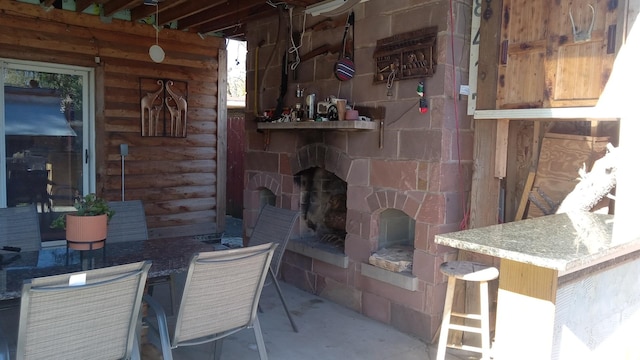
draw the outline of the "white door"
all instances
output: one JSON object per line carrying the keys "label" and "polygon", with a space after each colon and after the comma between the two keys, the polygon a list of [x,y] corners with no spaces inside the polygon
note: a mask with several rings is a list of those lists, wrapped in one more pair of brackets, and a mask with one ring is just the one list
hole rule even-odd
{"label": "white door", "polygon": [[94,122],[93,107],[93,70],[52,64],[14,61],[0,58],[0,104],[3,108],[0,112],[0,168],[4,172],[0,178],[0,207],[22,206],[35,203],[41,218],[41,231],[44,240],[52,240],[60,236],[50,233],[49,222],[59,213],[73,210],[74,199],[92,191],[95,184],[92,138]]}

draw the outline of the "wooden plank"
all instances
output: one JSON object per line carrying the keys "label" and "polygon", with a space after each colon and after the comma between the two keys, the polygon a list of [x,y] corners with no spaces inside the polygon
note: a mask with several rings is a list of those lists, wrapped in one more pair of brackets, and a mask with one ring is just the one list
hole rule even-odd
{"label": "wooden plank", "polygon": [[514,221],[522,220],[528,201],[528,197],[532,189],[536,171],[535,168],[531,168],[528,174],[523,190],[522,194],[517,210]]}
{"label": "wooden plank", "polygon": [[[473,228],[496,224],[498,219],[500,180],[494,176],[495,165],[497,120],[488,120],[474,123],[474,164],[470,202],[470,218],[468,227]],[[494,10],[494,15],[487,20],[483,19],[480,28],[480,42],[478,59],[478,76],[476,109],[496,109],[496,90],[498,79],[499,38],[502,19],[494,9],[502,9],[502,0],[493,0],[490,5]],[[459,286],[454,295],[454,305],[462,303],[466,311],[478,313],[479,301],[478,293],[471,283],[469,287]],[[479,259],[477,254],[463,251],[458,251],[458,259],[462,260],[473,259],[489,263],[497,261],[485,256]],[[481,13],[485,11],[489,3],[483,1]],[[470,339],[464,339],[478,344],[478,337]],[[491,295],[495,298],[495,288]]]}
{"label": "wooden plank", "polygon": [[494,176],[500,179],[504,178],[506,176],[507,166],[507,162],[509,130],[509,119],[497,119],[496,140],[496,150]]}
{"label": "wooden plank", "polygon": [[582,136],[548,133],[543,140],[535,179],[530,199],[535,205],[529,205],[528,219],[554,213],[555,209],[578,182],[579,170],[585,165],[588,172],[594,161],[606,154],[606,146],[609,141],[608,137],[601,137],[595,138],[587,136]]}
{"label": "wooden plank", "polygon": [[547,36],[545,25],[547,18],[547,5],[545,1],[505,0],[502,7],[503,16],[505,20],[502,25],[500,49],[504,52],[501,56],[499,69],[497,95],[498,108],[502,109],[507,108],[542,107],[544,98],[544,68],[544,64]]}
{"label": "wooden plank", "polygon": [[[535,171],[539,155],[540,130],[545,121],[537,120],[539,121],[517,122],[512,122],[510,128],[510,139],[514,139],[509,146],[509,152],[511,155],[509,161],[506,185],[507,192],[505,196],[505,222],[521,220],[524,215],[528,201],[527,197],[532,187],[532,183],[527,183],[529,178],[532,182],[535,177]],[[530,173],[533,170],[533,177],[532,179]]]}
{"label": "wooden plank", "polygon": [[289,122],[264,122],[256,124],[258,129],[284,130],[291,129],[303,129],[326,130],[375,130],[379,128],[379,121],[346,121],[311,121]]}
{"label": "wooden plank", "polygon": [[[577,0],[570,2],[550,2],[550,16],[548,24],[548,34],[549,42],[545,72],[548,94],[548,106],[558,107],[575,106],[590,106],[596,104],[607,82],[611,72],[618,44],[608,42],[616,42],[618,17],[618,13],[622,7],[605,0]],[[589,41],[575,41],[570,13],[573,17],[577,31],[588,32],[593,18],[593,28]],[[551,39],[561,39],[555,42]],[[593,14],[590,5],[594,8]]]}
{"label": "wooden plank", "polygon": [[496,334],[494,348],[494,358],[499,359],[551,359],[555,313],[555,304],[557,288],[558,274],[555,270],[522,263],[506,259],[501,259],[498,298],[498,307],[496,323]]}
{"label": "wooden plank", "polygon": [[[217,198],[216,207],[216,226],[218,232],[223,232],[225,228],[226,202],[227,155],[227,128],[228,122],[226,102],[227,104],[227,89],[228,85],[227,72],[224,71],[220,73],[218,81],[218,103],[217,107],[218,111],[218,123],[216,142],[218,158],[217,156],[216,175]],[[220,49],[218,53],[218,60],[220,68],[227,69],[227,53],[226,49]]]}
{"label": "wooden plank", "polygon": [[[497,217],[500,182],[494,175],[495,163],[495,150],[497,121],[493,120],[475,121],[474,134],[474,166],[470,202],[470,228],[492,225],[497,223]],[[476,109],[496,109],[496,89],[498,81],[498,71],[497,67],[499,55],[499,39],[502,17],[496,14],[487,20],[483,20],[480,29],[480,42],[478,66],[478,95],[476,105]],[[503,8],[502,1],[492,1],[491,6],[494,10]],[[486,11],[487,3],[482,1],[482,11]]]}

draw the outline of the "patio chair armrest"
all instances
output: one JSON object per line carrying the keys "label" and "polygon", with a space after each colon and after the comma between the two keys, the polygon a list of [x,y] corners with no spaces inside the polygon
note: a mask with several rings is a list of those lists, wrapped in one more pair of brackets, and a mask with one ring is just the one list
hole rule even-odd
{"label": "patio chair armrest", "polygon": [[[143,295],[143,301],[148,305],[148,309],[153,311],[156,317],[157,323],[158,328],[153,330],[157,330],[161,343],[161,349],[163,356],[163,360],[172,360],[172,351],[170,343],[169,332],[167,321],[166,313],[162,307],[160,303],[159,303],[149,295]],[[149,329],[154,328],[150,326]]]}

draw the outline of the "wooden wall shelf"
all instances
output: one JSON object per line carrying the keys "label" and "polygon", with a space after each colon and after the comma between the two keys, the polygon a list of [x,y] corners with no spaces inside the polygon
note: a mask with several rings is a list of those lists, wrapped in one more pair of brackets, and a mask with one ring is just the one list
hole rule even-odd
{"label": "wooden wall shelf", "polygon": [[312,130],[329,130],[344,131],[367,130],[377,130],[380,128],[379,121],[353,121],[348,120],[344,121],[311,121],[289,122],[259,122],[256,127],[261,130],[301,130],[305,129]]}
{"label": "wooden wall shelf", "polygon": [[273,130],[316,130],[347,131],[379,131],[379,148],[383,149],[383,141],[384,123],[382,120],[366,121],[356,121],[346,120],[344,121],[311,121],[289,122],[261,122],[257,123],[257,130],[266,130],[265,146],[270,143],[270,132]]}

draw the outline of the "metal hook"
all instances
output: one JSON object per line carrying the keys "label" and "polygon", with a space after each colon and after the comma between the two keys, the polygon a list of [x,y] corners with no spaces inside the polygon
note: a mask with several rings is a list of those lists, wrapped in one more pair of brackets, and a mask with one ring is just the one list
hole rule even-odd
{"label": "metal hook", "polygon": [[572,14],[571,8],[570,6],[569,12],[570,20],[572,25],[572,29],[574,38],[574,42],[590,41],[591,35],[594,26],[595,18],[595,10],[593,6],[587,3],[592,12],[591,22],[588,30],[578,30],[575,24]]}

